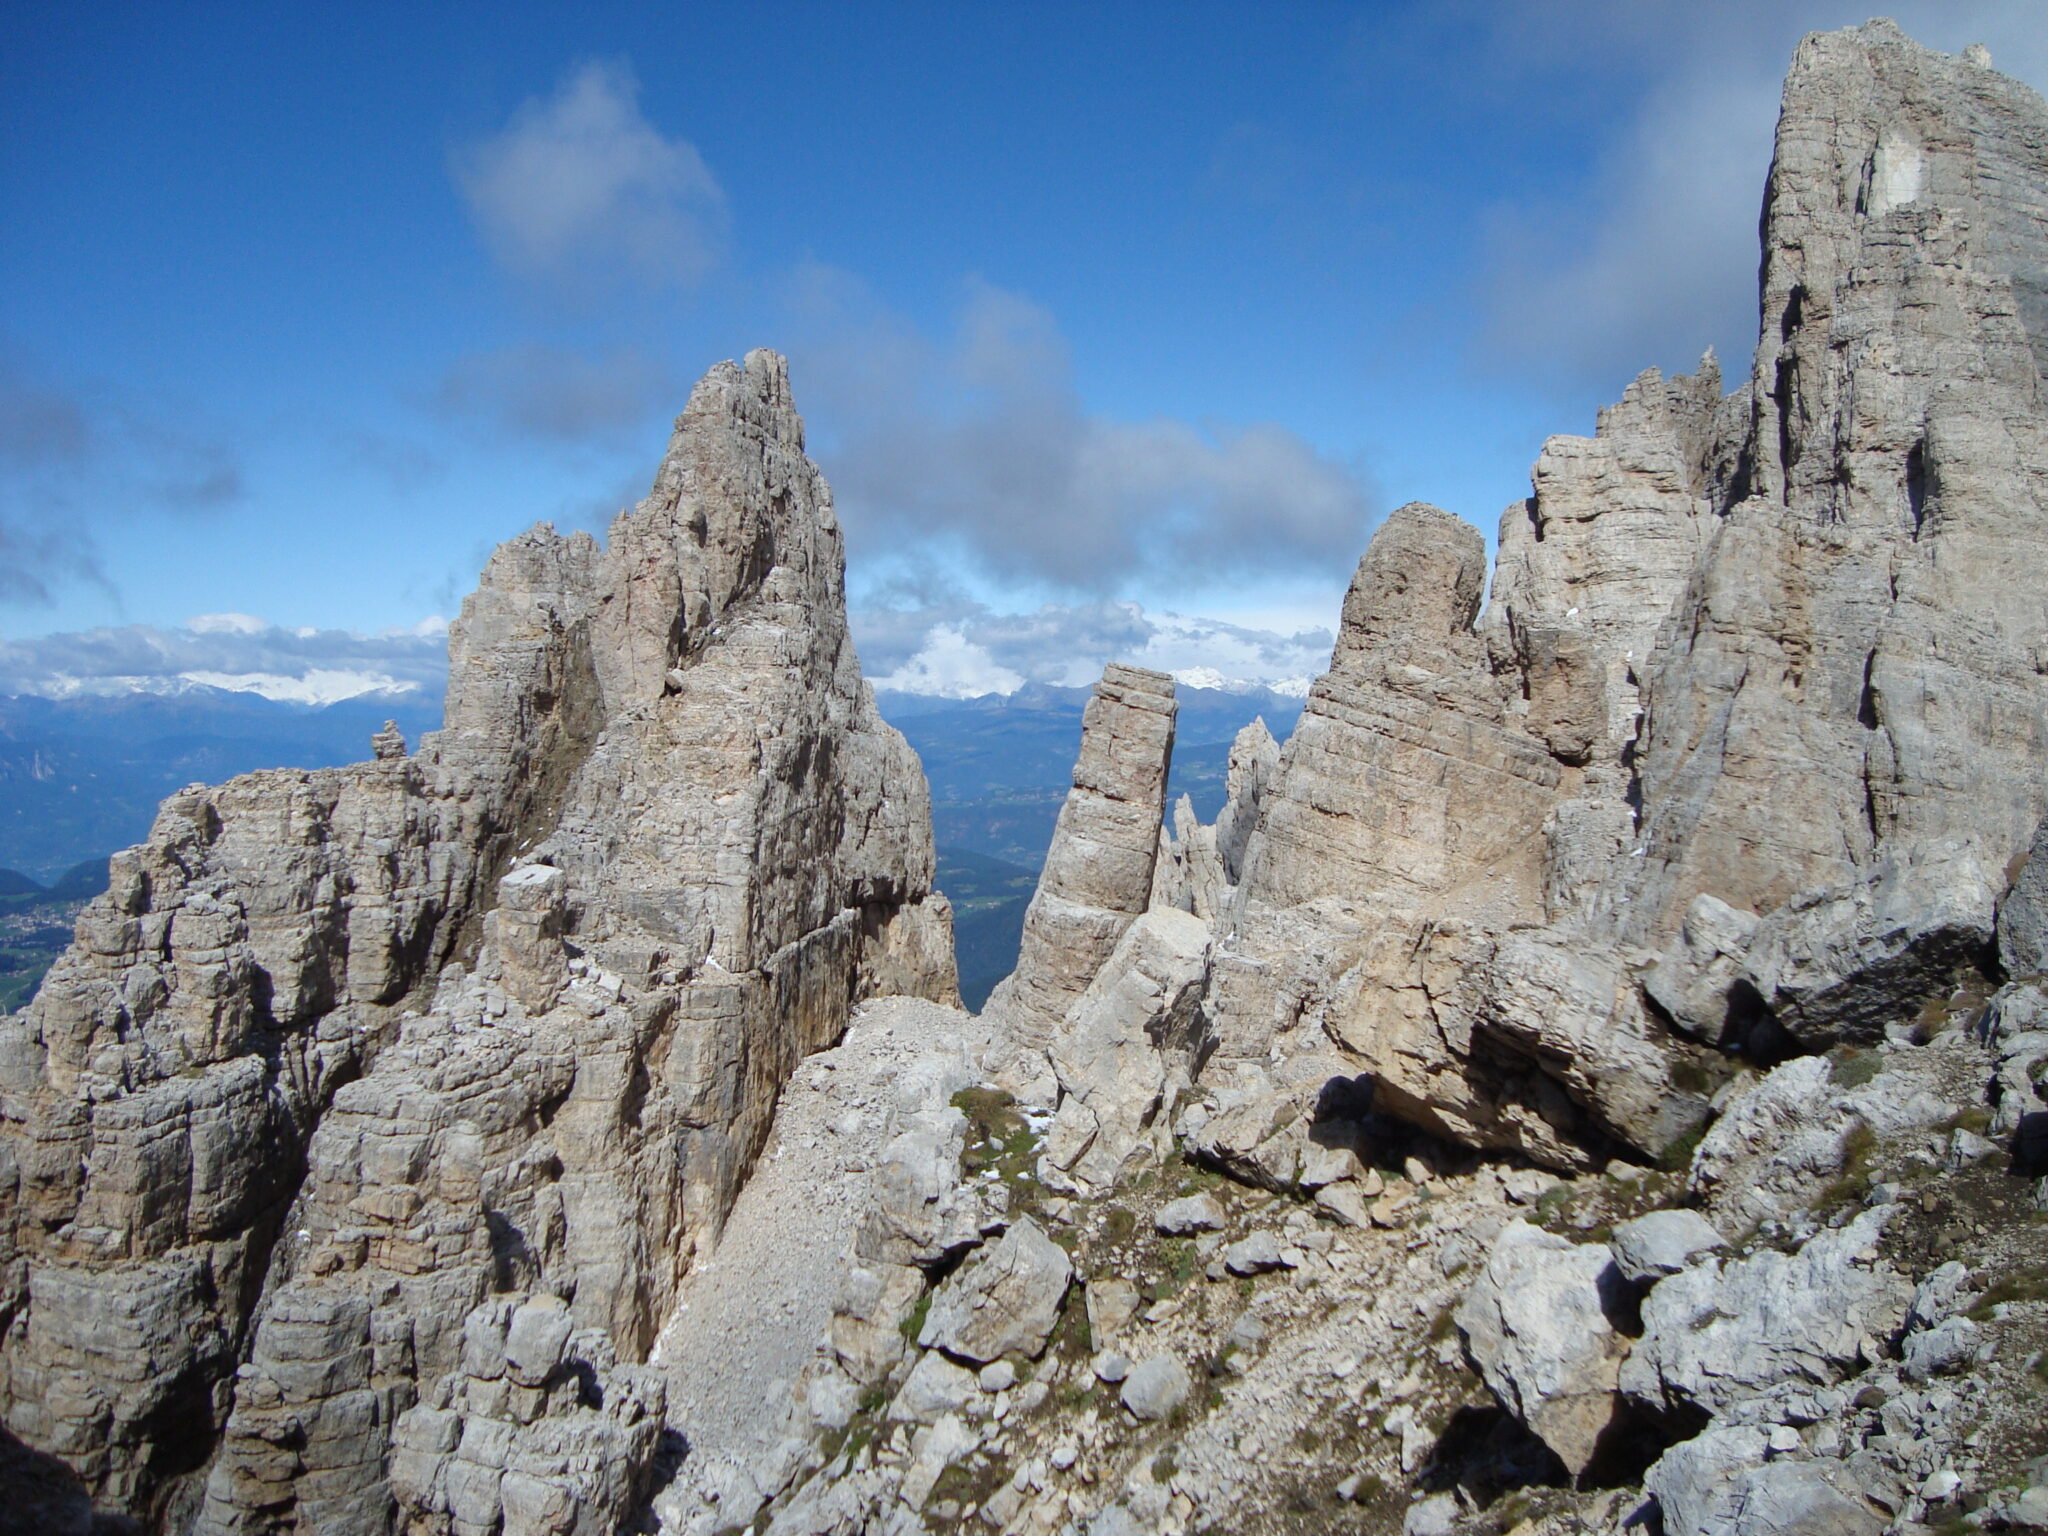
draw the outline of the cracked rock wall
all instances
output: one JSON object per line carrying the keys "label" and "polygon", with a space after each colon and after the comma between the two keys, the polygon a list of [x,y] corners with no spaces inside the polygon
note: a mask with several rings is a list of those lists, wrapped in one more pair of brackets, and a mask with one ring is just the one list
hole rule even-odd
{"label": "cracked rock wall", "polygon": [[[480,1530],[503,1518],[536,1530],[607,1529],[641,1495],[661,1413],[659,1382],[634,1375],[698,1246],[715,1232],[767,1131],[779,1088],[798,1059],[837,1040],[857,999],[885,991],[955,998],[948,909],[933,890],[928,791],[913,753],[878,717],[845,628],[842,539],[778,357],[761,351],[707,374],[679,420],[650,497],[615,521],[607,544],[541,527],[500,547],[452,631],[447,726],[411,754],[381,738],[376,760],[345,769],[258,774],[171,797],[147,843],[126,853],[34,1004],[0,1025],[0,1405],[23,1442],[70,1463],[101,1507],[167,1530],[355,1532]],[[569,1525],[535,1489],[549,1475],[588,1484]],[[541,1322],[546,1361],[506,1365]],[[404,1476],[387,1480],[393,1434],[403,1424]]]}

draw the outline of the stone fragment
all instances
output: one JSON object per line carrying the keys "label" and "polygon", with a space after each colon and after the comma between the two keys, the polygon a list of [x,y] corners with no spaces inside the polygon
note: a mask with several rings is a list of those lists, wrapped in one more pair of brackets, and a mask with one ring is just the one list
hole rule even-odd
{"label": "stone fragment", "polygon": [[1628,1344],[1610,1319],[1619,1277],[1604,1246],[1575,1244],[1519,1220],[1507,1226],[1496,1241],[1483,1270],[1458,1305],[1455,1317],[1471,1357],[1500,1405],[1552,1449],[1575,1477],[1588,1466],[1616,1413],[1619,1372]]}
{"label": "stone fragment", "polygon": [[1682,1208],[1654,1211],[1616,1226],[1608,1244],[1617,1269],[1631,1282],[1646,1285],[1683,1270],[1696,1255],[1726,1247],[1726,1241],[1712,1225],[1696,1211]]}
{"label": "stone fragment", "polygon": [[1035,1358],[1044,1351],[1073,1273],[1070,1259],[1028,1215],[1018,1220],[995,1245],[971,1259],[938,1287],[917,1342],[980,1366],[1007,1355]]}
{"label": "stone fragment", "polygon": [[568,1307],[556,1296],[536,1296],[518,1307],[511,1315],[503,1350],[507,1377],[523,1387],[545,1386],[560,1365],[574,1323]]}
{"label": "stone fragment", "polygon": [[1144,1360],[1131,1369],[1120,1388],[1119,1400],[1140,1422],[1154,1422],[1165,1418],[1186,1400],[1192,1388],[1192,1380],[1186,1367],[1176,1356],[1158,1355]]}
{"label": "stone fragment", "polygon": [[978,1395],[980,1386],[976,1375],[949,1360],[937,1351],[927,1351],[920,1355],[889,1407],[888,1416],[891,1421],[933,1424],[946,1414],[957,1412]]}
{"label": "stone fragment", "polygon": [[1174,1200],[1161,1207],[1155,1215],[1155,1227],[1161,1234],[1173,1236],[1190,1236],[1198,1233],[1222,1231],[1226,1224],[1224,1213],[1215,1199],[1207,1194],[1195,1194]]}
{"label": "stone fragment", "polygon": [[1364,1169],[1355,1150],[1348,1145],[1325,1145],[1317,1142],[1311,1137],[1303,1152],[1297,1176],[1297,1183],[1302,1189],[1315,1191],[1340,1181],[1356,1178]]}
{"label": "stone fragment", "polygon": [[1138,1288],[1132,1282],[1116,1276],[1105,1276],[1089,1280],[1084,1288],[1091,1337],[1099,1343],[1108,1341],[1121,1332],[1138,1310],[1141,1300]]}
{"label": "stone fragment", "polygon": [[1288,1267],[1281,1245],[1270,1232],[1258,1231],[1235,1243],[1228,1245],[1223,1251],[1222,1261],[1228,1272],[1241,1276],[1249,1276]]}
{"label": "stone fragment", "polygon": [[1371,1203],[1357,1184],[1347,1182],[1328,1185],[1316,1192],[1316,1204],[1320,1208],[1328,1211],[1347,1227],[1359,1229],[1372,1225]]}

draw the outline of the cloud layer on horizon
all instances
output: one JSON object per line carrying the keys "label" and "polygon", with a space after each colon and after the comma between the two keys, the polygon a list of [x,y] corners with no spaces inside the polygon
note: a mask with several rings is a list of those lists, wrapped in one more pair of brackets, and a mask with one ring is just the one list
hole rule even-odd
{"label": "cloud layer on horizon", "polygon": [[[1277,685],[1296,694],[1328,664],[1333,634],[1313,625],[1288,634],[1209,618],[1151,611],[1131,602],[1098,601],[1009,614],[957,596],[915,607],[857,609],[850,617],[866,675],[880,688],[953,697],[1012,692],[1030,683],[1091,685],[1107,661],[1118,660],[1170,670],[1204,686]],[[58,698],[214,687],[303,704],[322,704],[374,692],[438,698],[447,683],[447,625],[436,616],[406,630],[367,634],[282,626],[243,614],[201,615],[172,628],[132,624],[0,642],[0,694]]]}
{"label": "cloud layer on horizon", "polygon": [[317,705],[372,693],[438,696],[446,685],[447,625],[434,617],[409,630],[368,635],[340,631],[282,627],[245,614],[200,615],[173,629],[134,624],[0,642],[0,695],[34,695],[53,698],[142,692],[171,693],[193,685],[254,693],[279,701]]}
{"label": "cloud layer on horizon", "polygon": [[855,610],[851,619],[865,674],[881,689],[957,698],[1014,691],[1025,685],[1083,686],[1092,684],[1110,660],[1155,667],[1199,686],[1240,688],[1263,686],[1298,695],[1329,663],[1334,637],[1330,629],[1312,626],[1290,633],[1252,628],[1213,618],[1147,611],[1137,603],[1105,600],[1071,605],[1048,604],[1028,612],[997,612],[978,602],[958,598],[913,608]]}

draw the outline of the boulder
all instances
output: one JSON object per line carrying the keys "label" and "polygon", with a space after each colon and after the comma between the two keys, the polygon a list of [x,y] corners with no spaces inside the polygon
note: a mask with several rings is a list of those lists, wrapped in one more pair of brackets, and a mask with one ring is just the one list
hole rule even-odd
{"label": "boulder", "polygon": [[1185,1365],[1176,1356],[1160,1355],[1145,1359],[1130,1369],[1119,1390],[1119,1401],[1140,1422],[1155,1422],[1167,1417],[1186,1400],[1192,1389],[1192,1379]]}
{"label": "boulder", "polygon": [[1646,1286],[1685,1268],[1697,1255],[1726,1247],[1726,1239],[1698,1212],[1683,1208],[1654,1211],[1616,1226],[1610,1238],[1609,1250],[1619,1271],[1632,1282]]}
{"label": "boulder", "polygon": [[917,1343],[979,1366],[1007,1356],[1035,1358],[1044,1352],[1074,1272],[1068,1256],[1028,1215],[1013,1224],[998,1242],[971,1259],[937,1288]]}
{"label": "boulder", "polygon": [[1195,1194],[1170,1201],[1156,1212],[1154,1222],[1157,1231],[1168,1236],[1189,1236],[1205,1232],[1216,1232],[1224,1229],[1226,1221],[1222,1208],[1211,1195]]}
{"label": "boulder", "polygon": [[956,1413],[979,1395],[980,1387],[976,1374],[957,1365],[935,1350],[920,1355],[889,1407],[888,1418],[893,1421],[932,1424],[948,1413]]}
{"label": "boulder", "polygon": [[1608,1315],[1619,1302],[1619,1277],[1604,1246],[1575,1244],[1519,1220],[1508,1225],[1497,1238],[1483,1270],[1458,1305],[1455,1316],[1469,1354],[1496,1401],[1556,1453],[1574,1477],[1590,1464],[1620,1404],[1617,1394],[1621,1360],[1629,1345]]}
{"label": "boulder", "polygon": [[[1167,1098],[1176,1080],[1184,1081],[1191,1067],[1187,1050],[1209,943],[1208,926],[1191,914],[1174,910],[1152,910],[1134,919],[1061,1023],[1051,1043],[1050,1058],[1063,1092],[1057,1139],[1048,1139],[1047,1162],[1082,1192],[1099,1193],[1114,1186],[1139,1164],[1167,1150]],[[1184,1046],[1177,1057],[1161,1046],[1178,1041]]]}
{"label": "boulder", "polygon": [[1249,1276],[1289,1267],[1285,1253],[1276,1238],[1270,1232],[1258,1231],[1223,1249],[1222,1262],[1229,1272],[1241,1276]]}
{"label": "boulder", "polygon": [[1725,1262],[1709,1257],[1655,1284],[1642,1304],[1643,1333],[1620,1371],[1621,1390],[1644,1407],[1661,1415],[1715,1414],[1741,1398],[1789,1381],[1827,1386],[1883,1353],[1904,1324],[1913,1288],[1879,1256],[1882,1233],[1895,1207],[1867,1209],[1841,1228],[1822,1231],[1792,1255],[1767,1250]]}
{"label": "boulder", "polygon": [[1713,1425],[1699,1435],[1667,1450],[1645,1475],[1644,1488],[1656,1501],[1665,1536],[1776,1536],[1793,1531],[1805,1536],[1878,1536],[1890,1523],[1859,1499],[1837,1487],[1821,1464],[1800,1458],[1767,1459],[1768,1436],[1756,1427]]}

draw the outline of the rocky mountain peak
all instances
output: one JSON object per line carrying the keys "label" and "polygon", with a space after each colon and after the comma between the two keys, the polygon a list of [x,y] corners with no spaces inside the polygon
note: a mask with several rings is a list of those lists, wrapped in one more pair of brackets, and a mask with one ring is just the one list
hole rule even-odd
{"label": "rocky mountain peak", "polygon": [[1803,42],[1789,74],[1765,206],[1761,330],[1748,381],[1644,371],[1584,436],[1553,436],[1503,519],[1490,581],[1480,531],[1422,502],[1392,512],[1358,562],[1332,656],[1284,745],[1255,722],[1231,746],[1228,802],[1213,827],[1166,799],[1178,704],[1166,674],[1113,664],[1089,696],[1074,774],[1010,975],[978,1018],[958,1011],[923,774],[861,680],[846,627],[839,531],[775,354],[719,365],[690,397],[649,495],[598,541],[539,527],[500,548],[454,629],[447,729],[347,770],[257,775],[172,796],[29,1011],[0,1022],[0,1398],[54,1529],[91,1531],[90,1499],[166,1530],[437,1536],[618,1531],[1159,1533],[1356,1529],[1408,1536],[1738,1536],[2048,1525],[2037,1346],[2048,1324],[2038,1212],[2048,1205],[2048,774],[2048,417],[2042,395],[2048,107],[1972,51],[1950,59],[1877,22]]}

